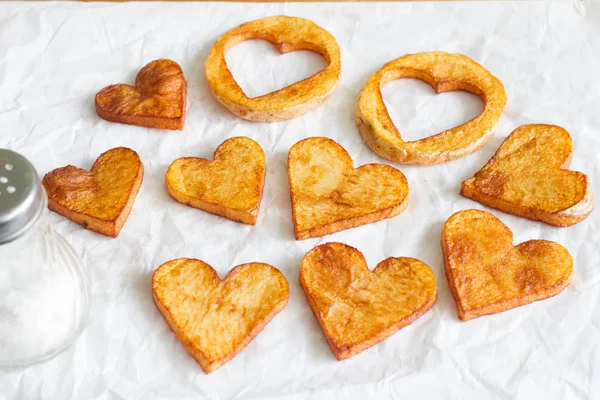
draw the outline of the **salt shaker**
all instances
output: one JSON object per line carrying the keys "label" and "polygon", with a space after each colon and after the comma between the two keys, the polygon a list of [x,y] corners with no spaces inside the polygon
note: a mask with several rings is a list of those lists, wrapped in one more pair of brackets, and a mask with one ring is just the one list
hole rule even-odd
{"label": "salt shaker", "polygon": [[88,311],[89,296],[85,273],[80,259],[69,243],[51,227],[48,221],[47,200],[46,194],[34,167],[26,158],[10,150],[0,149],[0,367],[24,366],[44,361],[56,355],[73,343],[81,331]]}

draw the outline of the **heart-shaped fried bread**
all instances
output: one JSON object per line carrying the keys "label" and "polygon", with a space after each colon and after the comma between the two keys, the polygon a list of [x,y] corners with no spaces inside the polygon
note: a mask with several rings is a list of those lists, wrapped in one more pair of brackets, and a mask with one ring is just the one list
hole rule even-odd
{"label": "heart-shaped fried bread", "polygon": [[136,78],[135,86],[123,84],[112,85],[104,88],[96,96],[95,100],[97,114],[102,118],[108,121],[154,128],[176,130],[182,130],[184,126],[186,110],[186,92],[187,84],[180,66],[176,62],[165,59],[160,59],[151,62],[141,69]]}
{"label": "heart-shaped fried bread", "polygon": [[229,361],[247,345],[287,304],[289,292],[288,282],[281,272],[269,265],[261,263],[250,263],[237,266],[228,273],[224,280],[220,280],[215,270],[206,263],[195,259],[180,258],[162,264],[155,272],[152,279],[153,297],[156,305],[177,337],[191,355],[198,361],[205,372],[210,373]]}
{"label": "heart-shaped fried bread", "polygon": [[328,243],[316,247],[307,253],[302,261],[300,271],[300,281],[312,309],[324,332],[332,351],[338,360],[346,359],[372,346],[413,322],[433,306],[436,299],[436,286],[434,274],[426,264],[413,258],[389,258],[379,263],[373,271],[369,270],[365,259],[361,252],[354,248],[340,243]]}
{"label": "heart-shaped fried bread", "polygon": [[367,164],[355,169],[352,159],[345,149],[333,140],[323,137],[313,137],[298,142],[290,150],[288,156],[288,169],[293,217],[296,239],[303,239],[320,236],[395,216],[404,210],[408,203],[408,183],[402,172],[390,166],[381,164]]}
{"label": "heart-shaped fried bread", "polygon": [[58,213],[90,230],[109,236],[114,237],[118,235],[130,212],[142,182],[144,169],[141,161],[137,153],[129,148],[119,147],[107,151],[99,156],[89,172],[71,165],[50,171],[43,179],[43,184],[48,196],[48,207]]}
{"label": "heart-shaped fried bread", "polygon": [[580,172],[566,170],[571,161],[572,141],[567,131],[558,126],[538,124],[522,125],[511,133],[488,163],[474,177],[462,182],[461,194],[485,205],[505,212],[557,226],[569,226],[584,220],[593,210],[593,199],[591,187],[586,175]]}
{"label": "heart-shaped fried bread", "polygon": [[458,212],[451,216],[443,227],[442,244],[445,261],[446,274],[450,288],[457,304],[459,319],[465,321],[481,316],[500,312],[533,302],[551,297],[562,291],[571,281],[573,259],[565,248],[554,242],[543,240],[532,240],[512,246],[513,232],[492,214],[478,210],[467,210]]}
{"label": "heart-shaped fried bread", "polygon": [[[482,66],[464,55],[441,52],[425,52],[406,55],[389,62],[369,78],[358,97],[355,112],[355,122],[366,144],[377,154],[389,160],[405,164],[422,164],[426,165],[446,162],[469,154],[481,148],[493,135],[493,128],[500,118],[506,102],[506,95],[502,83]],[[381,87],[388,82],[400,78],[415,78],[430,84],[436,93],[460,90],[472,93],[480,97],[484,103],[484,109],[479,115],[463,124],[417,141],[404,141],[390,117],[381,93]]]}
{"label": "heart-shaped fried bread", "polygon": [[[324,102],[333,92],[339,80],[341,65],[339,45],[331,34],[311,21],[303,18],[282,16],[273,16],[245,23],[225,33],[212,47],[205,63],[205,73],[211,90],[217,99],[234,114],[246,120],[268,122],[283,121],[305,114]],[[283,54],[294,51],[307,50],[321,55],[328,65],[324,69],[309,77],[279,90],[257,97],[249,98],[237,83],[227,66],[225,56],[230,48],[241,42],[256,39],[269,41]]]}
{"label": "heart-shaped fried bread", "polygon": [[209,161],[205,159],[188,157],[175,160],[168,169],[166,175],[166,184],[169,195],[179,202],[232,220],[254,225],[258,215],[265,179],[265,158],[263,150],[258,143],[246,137],[235,137],[225,141],[216,149],[213,160]]}

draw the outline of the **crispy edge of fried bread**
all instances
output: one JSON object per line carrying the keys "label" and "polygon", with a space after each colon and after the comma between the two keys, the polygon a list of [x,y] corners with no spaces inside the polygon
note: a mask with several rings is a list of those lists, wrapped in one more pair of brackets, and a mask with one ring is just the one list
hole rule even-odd
{"label": "crispy edge of fried bread", "polygon": [[[513,232],[505,224],[492,214],[485,211],[470,209],[456,212],[447,220],[443,227],[441,243],[443,252],[445,270],[445,274],[453,297],[455,301],[459,319],[464,322],[483,316],[496,314],[506,311],[538,301],[547,299],[556,296],[561,292],[570,284],[572,277],[573,260],[567,250],[563,248],[571,258],[571,275],[564,281],[552,287],[539,292],[510,299],[503,300],[486,306],[475,308],[466,308],[458,294],[454,274],[451,270],[449,261],[450,253],[447,247],[448,223],[454,218],[458,218],[461,213],[475,211],[487,214],[486,218],[499,221],[504,227],[512,242],[513,238]],[[513,246],[510,250],[526,245],[532,242],[545,242],[556,243],[551,241],[541,240],[529,240]]]}
{"label": "crispy edge of fried bread", "polygon": [[[150,128],[170,130],[183,130],[186,114],[185,107],[181,117],[173,118],[169,118],[149,116],[143,116],[127,115],[109,112],[103,109],[96,103],[96,111],[99,117],[110,122],[121,123],[129,125],[140,126]],[[184,96],[184,105],[186,101],[185,94]]]}
{"label": "crispy edge of fried bread", "polygon": [[484,194],[476,190],[473,184],[473,178],[468,178],[461,186],[460,194],[465,197],[471,199],[491,208],[504,212],[529,219],[543,222],[547,224],[559,227],[567,227],[578,223],[586,219],[593,210],[593,195],[588,181],[584,197],[580,202],[566,210],[553,213],[509,202],[502,199]]}
{"label": "crispy edge of fried bread", "polygon": [[[408,205],[409,197],[409,193],[401,203],[383,210],[368,214],[345,219],[336,221],[332,223],[318,227],[304,230],[298,230],[295,223],[294,226],[295,238],[298,240],[302,240],[310,238],[319,237],[345,230],[376,222],[394,217],[398,215],[404,211]],[[292,198],[292,203],[295,201]]]}
{"label": "crispy edge of fried bread", "polygon": [[[82,226],[87,229],[110,237],[117,238],[132,209],[143,180],[144,170],[144,166],[136,151],[131,150],[138,156],[139,165],[138,172],[131,186],[128,199],[117,219],[113,220],[106,220],[75,211],[58,203],[52,198],[48,196],[48,208],[53,211]],[[92,170],[96,164],[105,152],[96,159],[96,161],[92,167]],[[46,175],[61,169],[59,168],[50,172]]]}
{"label": "crispy edge of fried bread", "polygon": [[183,332],[183,328],[176,323],[169,308],[162,304],[156,293],[156,289],[159,285],[157,278],[159,271],[164,265],[166,269],[172,261],[181,260],[182,258],[168,261],[159,266],[152,276],[152,291],[153,301],[180,343],[184,346],[186,350],[200,365],[206,374],[210,374],[224,364],[231,360],[249,344],[265,327],[275,316],[284,309],[288,302],[289,298],[289,283],[283,274],[277,269],[269,264],[261,263],[251,263],[241,264],[233,268],[226,276],[223,280],[219,279],[217,272],[208,264],[200,260],[195,259],[183,258],[183,260],[195,261],[199,261],[209,267],[213,272],[222,285],[229,277],[239,269],[247,265],[259,264],[268,266],[279,273],[285,284],[287,296],[278,303],[267,316],[257,323],[245,338],[235,347],[233,351],[222,358],[217,360],[210,360],[189,341],[185,340],[185,336]]}
{"label": "crispy edge of fried bread", "polygon": [[374,270],[369,273],[374,273],[382,265],[391,259],[405,259],[422,264],[428,268],[434,280],[435,287],[431,297],[418,309],[408,316],[366,340],[351,346],[346,346],[340,343],[326,330],[324,321],[321,317],[318,307],[314,300],[315,293],[306,282],[306,267],[303,268],[307,256],[317,248],[323,246],[330,246],[340,247],[339,251],[346,253],[355,252],[361,257],[364,267],[368,268],[368,264],[362,253],[357,249],[351,246],[341,243],[333,242],[329,242],[311,249],[303,258],[300,269],[300,283],[310,307],[322,330],[330,348],[337,360],[341,361],[349,358],[377,344],[386,339],[401,329],[411,324],[432,308],[437,299],[437,284],[434,273],[428,265],[417,259],[409,257],[390,257],[378,263]]}
{"label": "crispy edge of fried bread", "polygon": [[[265,156],[261,146],[252,139],[245,137],[234,137],[224,141],[218,146],[213,155],[213,161],[219,155],[219,150],[233,141],[241,138],[249,140],[260,150],[265,167],[259,181],[256,184],[259,194],[259,200],[257,205],[249,211],[243,210],[239,210],[191,196],[178,190],[171,182],[170,175],[173,166],[176,160],[169,166],[165,175],[165,182],[167,189],[169,195],[178,202],[231,220],[251,225],[256,224],[264,189],[266,172]],[[185,157],[178,159],[194,160],[194,157]],[[210,162],[209,160],[201,159]]]}
{"label": "crispy edge of fried bread", "polygon": [[[476,177],[472,177],[462,182],[460,194],[465,197],[471,199],[489,207],[511,214],[523,217],[528,219],[541,221],[550,225],[562,227],[570,226],[578,223],[584,220],[589,216],[593,209],[593,195],[589,179],[586,174],[581,174],[585,177],[586,183],[586,188],[583,198],[577,203],[567,209],[556,212],[550,212],[546,210],[529,207],[515,203],[477,191],[475,184]],[[476,174],[483,170],[490,165],[494,164],[505,144],[525,130],[532,128],[557,128],[570,139],[569,133],[562,128],[555,125],[537,124],[530,124],[517,127],[502,143],[494,155]],[[572,147],[570,147],[564,159],[557,168],[567,170],[570,165],[572,158]]]}

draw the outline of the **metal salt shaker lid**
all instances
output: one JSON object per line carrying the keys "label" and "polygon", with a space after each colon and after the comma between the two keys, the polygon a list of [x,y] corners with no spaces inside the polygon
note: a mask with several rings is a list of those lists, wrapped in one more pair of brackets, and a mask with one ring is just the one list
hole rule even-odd
{"label": "metal salt shaker lid", "polygon": [[16,239],[21,236],[31,228],[39,218],[46,206],[46,195],[34,166],[24,157],[13,151],[5,149],[0,149],[0,245]]}

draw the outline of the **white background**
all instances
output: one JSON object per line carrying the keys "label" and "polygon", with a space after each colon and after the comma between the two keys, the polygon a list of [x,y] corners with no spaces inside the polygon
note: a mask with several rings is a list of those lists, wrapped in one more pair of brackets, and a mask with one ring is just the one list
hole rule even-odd
{"label": "white background", "polygon": [[[443,271],[440,235],[444,221],[456,210],[485,207],[459,196],[460,183],[483,166],[510,132],[520,124],[537,122],[563,125],[572,135],[574,148],[572,168],[589,174],[595,193],[600,196],[600,10],[599,2],[517,2],[502,3],[376,4],[153,4],[1,3],[0,8],[0,145],[23,153],[32,160],[40,174],[68,164],[89,168],[100,153],[115,146],[127,146],[139,152],[146,169],[143,185],[129,218],[117,240],[93,233],[53,213],[52,222],[82,256],[91,279],[92,303],[88,324],[76,344],[50,362],[30,368],[0,372],[0,399],[297,399],[368,398],[481,399],[485,398],[544,399],[600,399],[600,206],[586,221],[569,228],[557,228],[494,211],[515,233],[515,242],[536,238],[554,240],[565,246],[575,259],[573,283],[555,298],[465,323],[459,322]],[[294,241],[286,166],[287,150],[300,139],[321,135],[333,138],[348,150],[357,165],[382,161],[362,141],[353,123],[354,102],[367,77],[388,61],[407,53],[434,50],[457,52],[470,56],[503,80],[509,101],[494,138],[480,151],[451,163],[430,167],[399,166],[410,182],[410,202],[407,210],[395,218],[316,239]],[[212,44],[225,31],[245,21],[280,14],[310,18],[336,36],[342,51],[342,75],[338,88],[324,105],[305,116],[283,123],[250,123],[232,115],[213,99],[204,76],[203,63]],[[425,261],[436,273],[439,301],[423,318],[376,346],[342,363],[335,360],[298,284],[299,262],[306,251],[326,241],[339,241],[359,248],[372,267],[388,256],[411,256]],[[213,374],[207,376],[174,337],[151,300],[150,275],[163,262],[181,256],[200,258],[213,266],[222,277],[236,264],[253,261],[266,262],[280,269],[290,281],[290,303],[243,352]],[[246,226],[181,205],[169,198],[163,182],[167,166],[181,156],[210,157],[223,140],[240,134],[258,140],[268,157],[266,186],[257,226]],[[188,115],[184,132],[161,131],[111,123],[96,117],[93,97],[103,86],[121,82],[132,83],[139,68],[156,58],[170,58],[181,64],[188,82]],[[479,99],[467,93],[436,94],[424,83],[405,81],[388,84],[382,91],[393,118],[406,140],[424,137],[471,118],[482,108]],[[250,95],[266,93],[314,73],[324,66],[318,56],[302,52],[280,56],[270,44],[241,43],[226,58],[235,76]]]}

